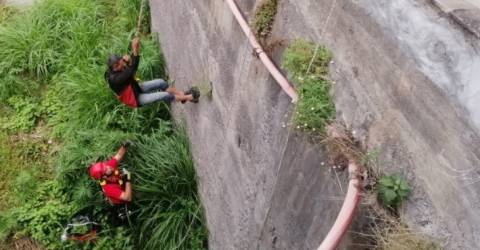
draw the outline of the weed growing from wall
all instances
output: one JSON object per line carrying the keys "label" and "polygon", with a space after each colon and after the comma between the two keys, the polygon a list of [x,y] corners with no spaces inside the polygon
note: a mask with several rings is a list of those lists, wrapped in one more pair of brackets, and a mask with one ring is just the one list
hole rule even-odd
{"label": "weed growing from wall", "polygon": [[315,44],[302,40],[296,40],[285,51],[283,57],[283,67],[288,73],[291,79],[295,83],[299,95],[299,99],[295,109],[293,119],[296,128],[307,132],[318,133],[323,133],[325,125],[329,122],[334,119],[335,111],[335,107],[331,95],[331,84],[328,78],[328,65],[332,58],[332,54],[324,47],[320,47],[317,56],[313,62],[309,74],[307,70],[310,62],[314,53],[315,48]]}
{"label": "weed growing from wall", "polygon": [[383,205],[390,208],[397,209],[400,205],[408,196],[411,190],[410,186],[401,175],[397,174],[392,174],[394,175],[389,175],[383,176],[379,179],[378,184],[378,192],[379,198]]}
{"label": "weed growing from wall", "polygon": [[257,9],[254,18],[254,28],[257,38],[264,40],[269,36],[272,30],[273,23],[276,15],[277,11],[278,0],[264,0]]}

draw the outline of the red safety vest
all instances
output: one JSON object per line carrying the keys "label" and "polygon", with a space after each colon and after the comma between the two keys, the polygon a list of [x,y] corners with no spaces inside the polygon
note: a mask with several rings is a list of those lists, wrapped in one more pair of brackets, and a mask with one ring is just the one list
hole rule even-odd
{"label": "red safety vest", "polygon": [[123,103],[128,106],[132,108],[134,108],[138,107],[138,104],[134,93],[133,88],[131,84],[129,84],[123,91],[120,96],[117,96],[118,99]]}

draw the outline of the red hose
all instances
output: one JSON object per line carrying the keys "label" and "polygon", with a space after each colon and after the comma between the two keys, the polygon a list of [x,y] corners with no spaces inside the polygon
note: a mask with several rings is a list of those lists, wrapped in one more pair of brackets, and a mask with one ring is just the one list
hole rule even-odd
{"label": "red hose", "polygon": [[341,209],[334,224],[325,238],[317,250],[332,250],[337,248],[350,225],[353,219],[354,214],[357,207],[360,201],[361,188],[362,182],[361,178],[359,174],[361,168],[355,163],[350,163],[348,167],[350,178],[347,194]]}
{"label": "red hose", "polygon": [[251,45],[258,56],[272,76],[286,93],[291,97],[293,104],[298,100],[298,96],[295,90],[271,60],[266,54],[260,44],[259,44],[249,26],[240,11],[234,0],[226,0],[226,1],[237,21],[248,38]]}
{"label": "red hose", "polygon": [[[332,250],[338,247],[344,235],[352,222],[355,211],[358,206],[360,199],[361,187],[361,178],[355,174],[360,171],[360,167],[353,163],[349,163],[349,173],[354,177],[350,179],[347,194],[341,209],[334,224],[324,240],[319,247],[318,250]],[[266,54],[258,42],[234,0],[226,0],[226,1],[237,21],[248,38],[251,45],[258,56],[273,77],[281,87],[291,98],[294,103],[298,100],[298,95],[295,90]]]}

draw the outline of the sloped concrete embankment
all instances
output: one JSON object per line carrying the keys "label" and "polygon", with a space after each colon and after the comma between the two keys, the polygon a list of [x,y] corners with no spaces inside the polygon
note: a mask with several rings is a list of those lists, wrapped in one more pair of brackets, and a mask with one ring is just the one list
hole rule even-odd
{"label": "sloped concrete embankment", "polygon": [[[265,249],[260,240],[263,228],[268,231],[269,243],[295,247],[289,249],[314,248],[327,233],[341,205],[343,194],[326,167],[319,164],[325,161],[320,149],[308,143],[308,139],[288,131],[287,124],[291,107],[290,99],[272,79],[261,63],[253,55],[247,40],[223,1],[151,1],[153,31],[159,32],[170,75],[176,82],[177,87],[186,88],[189,84],[213,81],[213,99],[203,98],[199,104],[174,105],[174,111],[177,119],[186,119],[199,178],[201,198],[205,207],[210,235],[210,249]],[[281,227],[264,226],[269,209],[272,216],[276,216],[277,211],[288,211],[288,217],[282,217]],[[241,7],[243,11],[252,11],[255,1],[242,1]],[[281,202],[274,205],[271,201],[273,193],[282,197]]]}
{"label": "sloped concrete embankment", "polygon": [[478,109],[479,95],[479,44],[476,37],[463,29],[449,17],[428,2],[407,0],[393,1],[338,1],[323,37],[320,30],[327,16],[327,12],[333,1],[319,1],[300,0],[296,1],[283,1],[275,35],[289,39],[306,36],[325,44],[333,50],[335,57],[332,72],[336,81],[335,96],[339,119],[343,120],[370,149],[377,148],[381,151],[380,161],[387,171],[404,173],[413,184],[415,190],[401,216],[413,227],[443,239],[447,249],[478,249],[480,245],[480,208],[479,155],[479,113]]}
{"label": "sloped concrete embankment", "polygon": [[[415,191],[401,216],[413,227],[444,239],[448,249],[478,249],[480,245],[480,201],[479,144],[477,103],[479,48],[476,38],[463,30],[446,15],[428,2],[411,0],[388,1],[344,0],[283,0],[280,5],[271,40],[289,40],[301,37],[325,44],[332,49],[335,56],[332,72],[335,83],[335,98],[339,119],[344,121],[369,148],[378,148],[381,152],[380,160],[387,172],[402,172],[413,183]],[[211,80],[214,87],[212,100],[204,99],[197,105],[173,105],[176,117],[187,122],[200,181],[200,188],[210,231],[210,248],[215,249],[313,249],[320,243],[334,220],[344,194],[330,173],[319,148],[309,144],[308,140],[283,127],[288,121],[292,106],[289,99],[273,81],[258,60],[253,57],[246,39],[223,1],[195,1],[151,0],[153,30],[158,32],[171,76],[181,88]],[[256,1],[250,0],[239,3],[243,12],[250,16]],[[332,3],[336,3],[329,22],[324,26]]]}

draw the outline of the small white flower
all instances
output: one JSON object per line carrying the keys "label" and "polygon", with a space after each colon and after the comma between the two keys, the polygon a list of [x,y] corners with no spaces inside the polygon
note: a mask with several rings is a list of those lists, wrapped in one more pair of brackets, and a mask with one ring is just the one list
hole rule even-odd
{"label": "small white flower", "polygon": [[299,127],[301,126],[297,126],[297,129],[301,128]]}
{"label": "small white flower", "polygon": [[311,110],[314,110],[314,107],[312,107]]}

